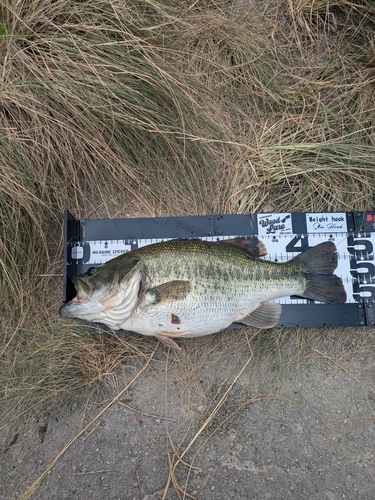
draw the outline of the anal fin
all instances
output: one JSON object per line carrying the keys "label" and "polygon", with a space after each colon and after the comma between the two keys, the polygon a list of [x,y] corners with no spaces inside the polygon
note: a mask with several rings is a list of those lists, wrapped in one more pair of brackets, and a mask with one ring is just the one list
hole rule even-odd
{"label": "anal fin", "polygon": [[237,320],[239,322],[251,327],[262,328],[271,328],[275,326],[279,321],[282,309],[281,305],[277,303],[269,302],[263,302],[254,310],[244,317]]}

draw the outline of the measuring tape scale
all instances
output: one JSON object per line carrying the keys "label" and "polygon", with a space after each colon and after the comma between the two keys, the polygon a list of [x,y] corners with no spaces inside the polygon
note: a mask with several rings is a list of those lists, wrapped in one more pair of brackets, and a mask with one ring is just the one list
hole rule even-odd
{"label": "measuring tape scale", "polygon": [[[286,262],[303,251],[329,240],[335,243],[338,254],[338,265],[335,272],[342,280],[347,293],[347,303],[364,302],[375,302],[375,265],[374,261],[375,233],[354,234],[350,233],[332,233],[274,235],[262,235],[258,238],[265,244],[268,253],[263,259],[281,263]],[[100,266],[109,260],[129,251],[151,244],[170,240],[174,238],[146,238],[144,239],[105,240],[90,241],[72,244],[70,250],[70,261],[91,266]],[[283,304],[306,304],[312,301],[295,297],[283,297],[274,301]],[[237,235],[203,236],[199,238],[206,241],[218,241],[237,238],[243,238],[249,235]]]}

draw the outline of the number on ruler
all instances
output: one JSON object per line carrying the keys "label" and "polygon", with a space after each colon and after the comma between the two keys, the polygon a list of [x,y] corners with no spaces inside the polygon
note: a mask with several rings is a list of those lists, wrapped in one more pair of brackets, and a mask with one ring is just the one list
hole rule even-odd
{"label": "number on ruler", "polygon": [[[295,236],[286,246],[286,252],[298,252],[300,253],[307,250],[311,248],[309,245],[308,238],[308,237],[304,235],[302,236]],[[301,242],[299,246],[297,246],[297,245],[299,241]]]}
{"label": "number on ruler", "polygon": [[356,238],[354,235],[349,235],[347,239],[347,249],[352,258],[350,260],[350,272],[354,280],[353,283],[353,297],[356,302],[362,302],[366,300],[370,302],[375,300],[375,287],[372,280],[375,278],[375,265],[368,261],[373,259],[373,245],[371,241],[361,237]]}

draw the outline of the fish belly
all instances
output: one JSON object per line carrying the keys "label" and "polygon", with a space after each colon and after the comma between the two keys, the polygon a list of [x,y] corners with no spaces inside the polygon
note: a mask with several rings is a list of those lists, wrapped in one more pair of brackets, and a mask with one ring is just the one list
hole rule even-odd
{"label": "fish belly", "polygon": [[138,308],[127,321],[122,324],[121,329],[133,331],[141,334],[153,336],[159,333],[165,333],[182,337],[196,337],[214,333],[229,327],[232,323],[240,320],[258,307],[261,302],[268,299],[268,294],[259,293],[255,295],[249,295],[249,288],[245,289],[239,288],[230,294],[222,292],[199,294],[195,299],[191,297],[185,300],[171,302],[166,304],[154,304]]}

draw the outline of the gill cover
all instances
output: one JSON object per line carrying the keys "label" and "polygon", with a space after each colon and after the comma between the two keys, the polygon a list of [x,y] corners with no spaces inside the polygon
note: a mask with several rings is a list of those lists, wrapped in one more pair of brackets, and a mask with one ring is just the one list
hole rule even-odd
{"label": "gill cover", "polygon": [[140,292],[143,288],[146,273],[143,262],[135,258],[127,259],[113,259],[97,269],[94,274],[88,272],[76,277],[72,278],[77,294],[73,300],[61,307],[59,312],[61,316],[81,319],[92,322],[101,322],[114,329],[120,329],[123,322],[129,318],[138,303]]}

